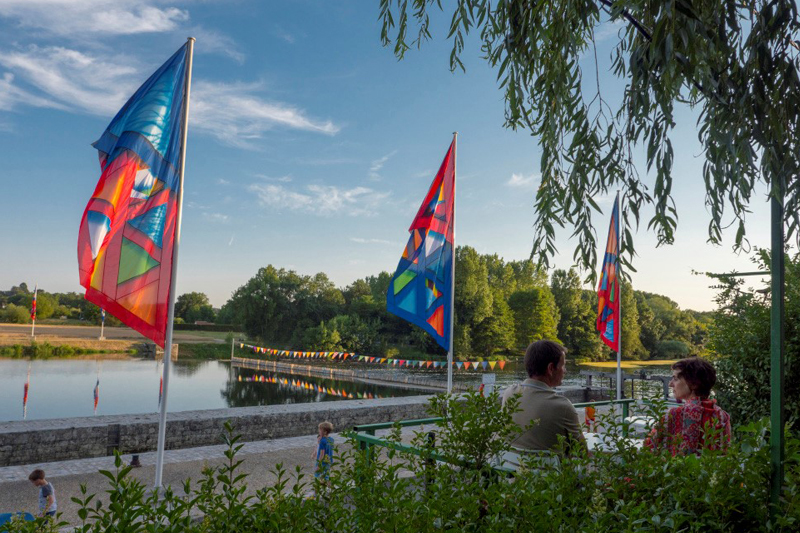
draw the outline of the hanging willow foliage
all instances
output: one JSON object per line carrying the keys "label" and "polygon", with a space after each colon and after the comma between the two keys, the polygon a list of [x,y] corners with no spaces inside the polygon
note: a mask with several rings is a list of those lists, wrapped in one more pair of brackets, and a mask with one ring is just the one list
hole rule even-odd
{"label": "hanging willow foliage", "polygon": [[[465,38],[471,33],[479,35],[485,60],[496,70],[500,89],[505,93],[505,127],[529,130],[541,143],[541,184],[534,202],[536,214],[532,254],[546,267],[555,253],[555,227],[571,224],[577,243],[573,258],[594,279],[597,243],[591,212],[600,210],[595,199],[620,187],[623,191],[622,210],[626,228],[638,227],[643,205],[653,205],[654,215],[646,222],[661,244],[672,244],[678,217],[672,194],[674,153],[672,142],[675,104],[687,104],[699,112],[698,133],[705,157],[702,175],[705,183],[709,242],[720,244],[724,227],[736,225],[735,249],[747,246],[745,220],[758,183],[765,184],[771,195],[785,199],[787,235],[798,239],[800,218],[798,114],[800,110],[800,82],[798,78],[798,11],[794,0],[750,1],[716,0],[452,0],[381,0],[382,40],[401,60],[411,46],[419,46],[431,37],[429,9],[453,10],[448,37],[452,42],[450,70],[462,69]],[[603,96],[598,67],[593,71],[597,83],[584,83],[579,58],[592,52],[597,66],[596,30],[603,25],[620,23],[610,72],[625,83],[625,91],[614,109]],[[630,270],[635,252],[632,234],[626,229],[621,239],[623,264]],[[633,161],[639,150],[644,152],[647,170],[643,178]]]}

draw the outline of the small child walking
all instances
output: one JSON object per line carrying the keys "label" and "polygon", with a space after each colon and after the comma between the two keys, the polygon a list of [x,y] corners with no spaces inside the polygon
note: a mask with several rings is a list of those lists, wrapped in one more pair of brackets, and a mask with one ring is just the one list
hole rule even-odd
{"label": "small child walking", "polygon": [[57,510],[57,505],[55,493],[53,485],[45,479],[45,472],[39,468],[31,472],[29,479],[35,486],[39,488],[38,504],[39,510],[39,516],[43,517],[47,516],[54,517]]}
{"label": "small child walking", "polygon": [[330,472],[330,467],[333,462],[334,444],[333,437],[330,436],[334,428],[331,422],[326,421],[319,424],[318,429],[318,445],[315,456],[316,462],[315,477],[328,481]]}

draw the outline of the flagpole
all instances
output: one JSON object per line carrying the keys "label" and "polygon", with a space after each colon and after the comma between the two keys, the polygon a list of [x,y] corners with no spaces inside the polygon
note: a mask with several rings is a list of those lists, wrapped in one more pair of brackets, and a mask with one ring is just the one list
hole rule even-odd
{"label": "flagpole", "polygon": [[456,172],[457,151],[456,148],[458,132],[453,132],[453,189],[452,193],[453,201],[452,221],[453,233],[451,269],[450,313],[449,346],[447,361],[447,394],[452,393],[453,377],[453,367],[454,351],[453,346],[454,342],[454,321],[455,309],[454,305],[455,283],[456,245]]}
{"label": "flagpole", "polygon": [[193,51],[195,38],[189,37],[187,41],[187,61],[185,81],[185,97],[182,121],[179,185],[177,199],[176,230],[173,251],[168,310],[167,325],[164,350],[163,385],[163,393],[160,407],[155,479],[154,486],[158,491],[162,486],[162,481],[166,432],[166,420],[169,376],[173,330],[176,279],[177,279],[178,254],[182,219],[182,208],[186,147],[190,98]]}
{"label": "flagpole", "polygon": [[616,372],[617,390],[616,398],[621,401],[623,389],[621,363],[622,333],[622,276],[620,252],[621,248],[620,241],[622,235],[621,228],[621,214],[619,208],[619,189],[616,197],[617,207],[617,222],[618,226],[617,237],[617,278],[619,281],[619,299],[618,303],[619,307],[618,318],[618,339],[617,362]]}

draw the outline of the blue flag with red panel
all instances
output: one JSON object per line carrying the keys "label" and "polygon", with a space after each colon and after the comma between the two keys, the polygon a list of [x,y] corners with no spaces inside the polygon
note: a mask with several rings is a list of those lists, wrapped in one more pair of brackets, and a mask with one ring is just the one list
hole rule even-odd
{"label": "blue flag with red panel", "polygon": [[409,230],[410,236],[387,292],[387,311],[424,329],[446,350],[450,350],[453,279],[452,274],[452,263],[454,259],[454,231],[455,139],[449,149]]}
{"label": "blue flag with red panel", "polygon": [[619,344],[621,323],[620,316],[620,281],[618,277],[619,271],[619,198],[617,195],[612,213],[609,230],[606,249],[605,251],[598,290],[598,312],[596,328],[600,335],[602,341],[614,351],[619,351]]}

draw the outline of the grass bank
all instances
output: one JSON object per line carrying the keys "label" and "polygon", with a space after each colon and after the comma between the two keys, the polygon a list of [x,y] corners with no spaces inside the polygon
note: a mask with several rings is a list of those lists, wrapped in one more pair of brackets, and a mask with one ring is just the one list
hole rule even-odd
{"label": "grass bank", "polygon": [[[181,343],[179,349],[179,360],[230,360],[231,350],[230,344],[210,343]],[[249,350],[240,350],[237,344],[235,348],[235,355],[240,356],[246,353],[253,353]]]}
{"label": "grass bank", "polygon": [[85,355],[98,354],[121,353],[135,354],[138,351],[131,349],[121,351],[117,349],[96,349],[79,347],[63,344],[54,346],[47,342],[39,343],[32,341],[29,345],[19,344],[0,347],[0,357],[17,358],[49,359],[52,358],[70,358]]}

